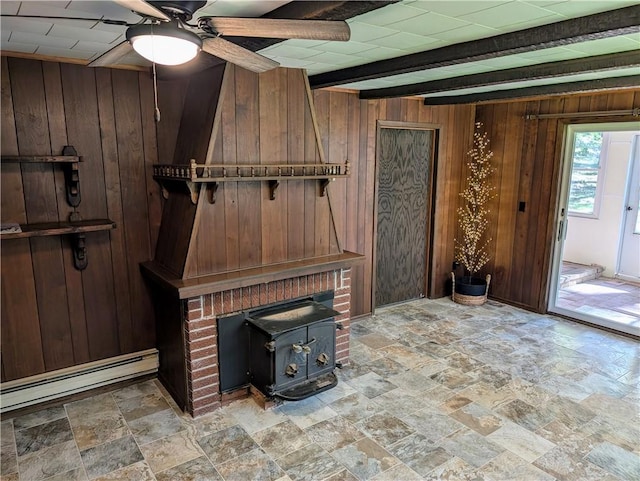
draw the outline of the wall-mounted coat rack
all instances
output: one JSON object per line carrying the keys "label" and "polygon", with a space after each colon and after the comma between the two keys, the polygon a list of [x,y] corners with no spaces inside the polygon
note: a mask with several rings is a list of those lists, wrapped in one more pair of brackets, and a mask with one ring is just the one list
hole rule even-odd
{"label": "wall-mounted coat rack", "polygon": [[159,182],[165,192],[188,189],[193,204],[197,202],[199,191],[198,184],[206,184],[209,203],[215,203],[215,197],[219,182],[262,181],[267,181],[269,186],[270,199],[274,200],[281,181],[286,180],[320,180],[320,196],[324,196],[329,183],[337,178],[345,178],[350,176],[348,160],[343,164],[281,164],[247,165],[243,164],[215,165],[198,164],[193,158],[189,164],[178,165],[170,164],[157,164],[153,166],[154,179]]}

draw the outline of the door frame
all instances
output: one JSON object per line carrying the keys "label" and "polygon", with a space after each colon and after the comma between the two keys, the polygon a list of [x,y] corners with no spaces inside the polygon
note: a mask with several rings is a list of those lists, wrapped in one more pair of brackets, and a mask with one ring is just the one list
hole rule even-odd
{"label": "door frame", "polygon": [[376,306],[377,272],[378,190],[379,173],[380,138],[382,129],[413,130],[428,130],[433,132],[433,138],[429,163],[430,173],[428,181],[428,187],[430,194],[427,199],[427,217],[425,239],[425,260],[426,266],[424,291],[425,297],[429,297],[432,285],[431,278],[433,263],[433,251],[429,256],[433,243],[433,229],[436,194],[435,190],[437,174],[436,170],[439,148],[441,124],[416,122],[410,122],[383,120],[376,120],[376,127],[374,194],[373,217],[373,232],[371,288],[371,314],[375,313]]}
{"label": "door frame", "polygon": [[[631,153],[625,188],[624,203],[625,207],[631,205],[632,191],[634,187],[633,181],[637,178],[640,178],[640,134],[636,134],[632,142]],[[620,273],[623,256],[624,238],[626,235],[627,224],[629,220],[629,210],[626,209],[624,213],[620,228],[617,260],[615,268],[615,276],[623,280],[627,280],[638,283],[638,278],[628,275]],[[633,209],[637,218],[640,214],[637,205],[633,205]]]}
{"label": "door frame", "polygon": [[[545,306],[545,311],[551,313],[586,323],[593,324],[620,332],[637,335],[635,331],[629,332],[625,327],[606,319],[566,309],[556,307],[564,241],[566,234],[568,211],[567,213],[572,163],[573,134],[576,132],[596,130],[614,132],[631,131],[638,130],[638,121],[625,119],[615,120],[604,118],[600,122],[591,120],[582,122],[567,120],[559,122],[558,129],[561,133],[562,137],[558,175],[558,185],[554,212],[550,212],[550,217],[554,219],[551,230],[552,237],[546,287]],[[561,213],[564,208],[564,219]]]}

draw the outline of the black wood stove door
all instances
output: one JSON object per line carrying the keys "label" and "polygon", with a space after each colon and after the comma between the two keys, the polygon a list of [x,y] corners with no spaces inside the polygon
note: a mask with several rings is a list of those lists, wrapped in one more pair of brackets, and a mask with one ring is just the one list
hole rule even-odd
{"label": "black wood stove door", "polygon": [[279,391],[305,380],[307,376],[307,354],[303,348],[307,343],[307,328],[301,328],[281,335],[275,341],[275,349],[276,347],[274,381],[276,385],[276,389]]}
{"label": "black wood stove door", "polygon": [[328,322],[322,322],[308,327],[308,344],[312,351],[307,355],[308,360],[308,378],[315,378],[325,373],[331,372],[335,366],[335,352],[336,330],[335,322],[331,320]]}
{"label": "black wood stove door", "polygon": [[277,391],[282,391],[288,387],[317,377],[334,369],[335,344],[336,332],[334,319],[329,320],[295,330],[278,336],[275,340],[276,357],[274,365],[275,370],[274,379]]}

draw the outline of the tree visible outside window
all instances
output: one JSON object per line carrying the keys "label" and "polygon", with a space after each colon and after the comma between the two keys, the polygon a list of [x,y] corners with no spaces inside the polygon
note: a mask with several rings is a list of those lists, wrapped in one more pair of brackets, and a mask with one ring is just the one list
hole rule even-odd
{"label": "tree visible outside window", "polygon": [[591,217],[597,217],[598,213],[600,187],[597,187],[602,180],[601,176],[603,156],[603,132],[576,132],[574,138],[574,145],[568,209],[569,214]]}

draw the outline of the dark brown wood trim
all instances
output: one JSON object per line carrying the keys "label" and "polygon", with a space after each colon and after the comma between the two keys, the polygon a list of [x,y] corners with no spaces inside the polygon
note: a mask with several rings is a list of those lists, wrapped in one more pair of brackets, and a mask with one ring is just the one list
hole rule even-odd
{"label": "dark brown wood trim", "polygon": [[153,261],[141,264],[141,269],[143,273],[162,287],[177,293],[180,299],[185,299],[197,296],[269,282],[345,268],[364,262],[366,256],[346,251],[339,254],[282,263],[239,270],[189,279],[179,279],[172,273]]}
{"label": "dark brown wood trim", "polygon": [[522,67],[468,75],[406,85],[360,91],[359,99],[375,99],[425,94],[460,89],[502,84],[512,82],[528,80],[551,78],[588,72],[604,71],[622,68],[635,67],[640,66],[640,56],[637,51],[630,51],[562,61],[544,63]]}
{"label": "dark brown wood trim", "polygon": [[403,56],[374,62],[331,72],[314,75],[309,78],[312,88],[321,88],[422,70],[460,64],[526,52],[635,33],[640,23],[640,5],[623,8],[526,29],[481,39],[474,40]]}
{"label": "dark brown wood trim", "polygon": [[460,104],[509,99],[524,98],[552,95],[565,95],[570,94],[621,88],[636,88],[640,83],[640,75],[633,75],[629,76],[609,78],[581,81],[522,88],[502,90],[455,96],[428,97],[424,99],[424,105],[447,105]]}

